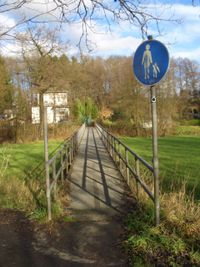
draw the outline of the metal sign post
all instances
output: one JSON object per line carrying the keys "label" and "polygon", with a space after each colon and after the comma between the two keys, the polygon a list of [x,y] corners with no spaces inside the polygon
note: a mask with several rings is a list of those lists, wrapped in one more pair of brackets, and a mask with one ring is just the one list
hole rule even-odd
{"label": "metal sign post", "polygon": [[50,186],[49,168],[48,160],[49,161],[48,144],[48,131],[47,114],[47,107],[44,106],[43,111],[44,133],[44,149],[45,161],[45,165],[46,183],[46,190],[47,204],[48,220],[50,221],[52,219],[51,210],[51,203]]}
{"label": "metal sign post", "polygon": [[152,141],[153,159],[154,181],[154,196],[155,218],[155,222],[157,226],[160,221],[160,216],[159,193],[159,168],[158,153],[157,130],[157,118],[156,95],[155,84],[159,83],[163,78],[167,72],[169,67],[169,54],[167,48],[160,42],[156,40],[153,40],[152,36],[149,36],[148,40],[143,42],[137,49],[134,56],[133,63],[133,68],[136,79],[143,85],[150,87],[151,97],[151,102],[152,124]]}
{"label": "metal sign post", "polygon": [[159,194],[159,166],[158,155],[157,128],[157,116],[156,91],[154,86],[152,86],[150,87],[151,99],[151,103],[152,123],[152,137],[153,143],[152,141],[153,159],[154,179],[154,198],[155,218],[155,222],[157,226],[160,222],[160,213]]}

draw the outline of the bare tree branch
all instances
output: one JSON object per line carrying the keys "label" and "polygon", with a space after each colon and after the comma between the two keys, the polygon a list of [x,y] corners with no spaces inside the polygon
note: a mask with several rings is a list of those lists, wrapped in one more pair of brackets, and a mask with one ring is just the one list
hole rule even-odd
{"label": "bare tree branch", "polygon": [[[0,6],[0,14],[11,14],[17,10],[20,11],[21,17],[16,23],[15,25],[0,33],[0,36],[5,36],[13,31],[13,29],[26,22],[37,23],[60,23],[62,26],[64,22],[68,24],[76,23],[80,23],[82,31],[78,45],[80,46],[84,40],[86,45],[89,49],[91,43],[89,39],[89,32],[95,31],[94,23],[106,23],[109,30],[111,30],[111,26],[113,23],[128,22],[132,25],[136,26],[140,31],[143,37],[147,37],[149,25],[153,23],[157,28],[158,33],[160,33],[160,27],[159,29],[160,22],[167,21],[178,21],[171,17],[164,16],[160,9],[160,14],[156,15],[153,8],[150,9],[148,4],[143,0],[65,0],[2,0]],[[164,5],[162,9],[167,9]],[[196,1],[192,0],[193,5]]]}

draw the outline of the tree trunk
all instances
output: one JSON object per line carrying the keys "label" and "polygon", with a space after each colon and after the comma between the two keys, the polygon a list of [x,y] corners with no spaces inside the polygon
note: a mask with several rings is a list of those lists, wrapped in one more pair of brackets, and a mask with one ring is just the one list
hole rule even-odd
{"label": "tree trunk", "polygon": [[39,93],[39,101],[40,117],[40,121],[39,134],[39,138],[41,139],[43,135],[43,130],[44,114],[44,101],[43,97],[44,97],[43,93]]}

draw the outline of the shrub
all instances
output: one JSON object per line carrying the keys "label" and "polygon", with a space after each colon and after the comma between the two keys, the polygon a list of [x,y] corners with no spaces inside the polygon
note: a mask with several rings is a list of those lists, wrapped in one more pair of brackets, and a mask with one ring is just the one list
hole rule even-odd
{"label": "shrub", "polygon": [[199,204],[195,202],[193,196],[186,195],[185,185],[184,184],[178,193],[177,191],[161,194],[160,200],[162,209],[161,210],[161,224],[156,227],[153,224],[153,206],[147,199],[143,197],[145,193],[140,192],[140,204],[135,207],[133,212],[128,215],[125,220],[125,225],[127,232],[127,238],[124,244],[125,248],[133,260],[133,266],[137,266],[134,262],[134,258],[140,258],[141,266],[200,266],[200,236],[199,232],[200,224],[200,208]]}
{"label": "shrub", "polygon": [[122,120],[113,122],[106,120],[107,121],[102,121],[100,122],[102,126],[108,129],[108,131],[116,135],[128,136],[132,137],[139,136],[147,136],[151,134],[151,129],[146,129],[142,127],[137,126],[134,124],[128,121],[124,120],[124,121]]}

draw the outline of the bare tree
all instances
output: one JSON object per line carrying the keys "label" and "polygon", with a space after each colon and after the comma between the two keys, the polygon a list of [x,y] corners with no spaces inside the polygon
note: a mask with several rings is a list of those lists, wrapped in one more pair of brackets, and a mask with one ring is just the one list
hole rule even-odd
{"label": "bare tree", "polygon": [[62,45],[59,41],[56,30],[52,30],[42,25],[35,27],[28,27],[26,32],[18,35],[17,38],[21,41],[22,53],[23,59],[27,69],[27,75],[30,82],[31,91],[35,93],[39,94],[40,118],[41,132],[42,134],[43,114],[43,94],[48,91],[49,92],[54,92],[58,90],[64,89],[64,85],[62,79],[59,79],[60,75],[60,71],[58,67],[57,63],[54,59],[54,55],[60,52]]}
{"label": "bare tree", "polygon": [[0,36],[11,35],[12,30],[16,27],[27,21],[35,23],[48,23],[50,22],[57,23],[78,24],[80,25],[81,29],[79,44],[79,46],[84,39],[88,48],[90,45],[89,32],[97,31],[95,27],[96,23],[103,23],[107,25],[107,30],[110,30],[112,24],[114,23],[126,22],[139,28],[144,38],[148,33],[148,28],[153,22],[156,26],[159,33],[160,32],[159,25],[160,21],[175,21],[167,11],[165,15],[166,6],[160,4],[156,10],[156,4],[154,8],[144,0],[110,0],[106,1],[98,0],[43,0],[2,0],[0,6],[0,14],[14,14],[16,18],[16,24],[1,31]]}

